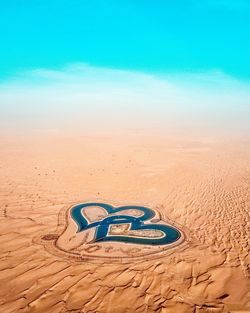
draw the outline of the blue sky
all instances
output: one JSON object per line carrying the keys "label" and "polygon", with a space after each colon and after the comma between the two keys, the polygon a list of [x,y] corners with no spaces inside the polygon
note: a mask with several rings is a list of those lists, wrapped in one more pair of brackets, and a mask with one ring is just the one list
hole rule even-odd
{"label": "blue sky", "polygon": [[116,125],[117,129],[139,127],[150,130],[156,127],[171,127],[178,129],[194,126],[199,133],[202,128],[213,130],[221,129],[250,131],[250,0],[244,0],[121,0],[0,0],[0,129],[10,130],[31,129],[62,129],[69,125],[69,130],[88,125],[95,128],[99,126]]}
{"label": "blue sky", "polygon": [[38,68],[58,69],[68,64],[77,63],[85,63],[95,66],[140,71],[151,73],[191,72],[202,72],[219,71],[241,80],[250,80],[250,0],[158,0],[154,1],[144,0],[18,0],[1,0],[0,5],[0,79],[4,80],[18,72]]}

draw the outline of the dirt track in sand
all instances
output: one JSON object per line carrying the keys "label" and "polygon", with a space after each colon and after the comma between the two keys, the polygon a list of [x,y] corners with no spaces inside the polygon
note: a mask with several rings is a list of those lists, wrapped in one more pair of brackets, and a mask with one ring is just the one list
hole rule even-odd
{"label": "dirt track in sand", "polygon": [[[2,287],[0,291],[0,312],[98,312],[102,313],[151,312],[176,313],[231,312],[250,311],[249,278],[250,176],[250,141],[242,141],[233,142],[223,139],[212,140],[197,138],[192,140],[183,138],[170,139],[166,137],[138,137],[134,136],[120,138],[83,136],[63,138],[54,136],[45,138],[40,136],[35,138],[1,138],[0,187],[0,282]],[[59,212],[65,205],[85,199],[108,199],[122,203],[147,203],[158,210],[163,218],[175,221],[190,231],[190,242],[185,247],[158,259],[123,264],[106,262],[102,264],[76,262],[51,254],[41,245],[34,243],[34,237],[55,231]]]}

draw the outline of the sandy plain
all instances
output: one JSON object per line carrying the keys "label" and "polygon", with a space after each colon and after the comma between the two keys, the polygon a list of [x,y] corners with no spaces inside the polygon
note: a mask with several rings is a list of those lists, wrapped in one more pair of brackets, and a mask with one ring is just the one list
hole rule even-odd
{"label": "sandy plain", "polygon": [[[0,312],[70,312],[129,313],[138,312],[185,313],[226,312],[237,313],[250,312],[249,256],[250,200],[250,140],[245,138],[188,136],[140,135],[114,136],[104,135],[80,136],[51,134],[28,136],[2,136],[0,146],[1,155],[0,160]],[[85,200],[97,201],[103,199],[126,204],[144,204],[157,209],[164,218],[174,221],[186,232],[186,244],[156,258],[123,263],[107,261],[99,263],[90,260],[79,262],[51,253],[35,239],[42,234],[54,232],[57,226],[59,213],[65,206]]]}

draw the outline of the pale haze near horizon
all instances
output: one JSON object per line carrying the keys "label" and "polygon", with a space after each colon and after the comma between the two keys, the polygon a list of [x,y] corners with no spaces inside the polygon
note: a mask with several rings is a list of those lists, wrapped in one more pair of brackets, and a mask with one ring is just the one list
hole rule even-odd
{"label": "pale haze near horizon", "polygon": [[166,75],[155,75],[141,72],[91,66],[86,64],[72,64],[58,70],[42,69],[21,72],[17,75],[6,80],[0,84],[0,112],[1,130],[14,132],[27,131],[75,131],[94,131],[98,132],[107,131],[146,131],[164,130],[183,131],[191,129],[196,131],[245,133],[249,133],[250,103],[250,91],[249,84],[235,79],[218,71],[204,73],[174,73]]}

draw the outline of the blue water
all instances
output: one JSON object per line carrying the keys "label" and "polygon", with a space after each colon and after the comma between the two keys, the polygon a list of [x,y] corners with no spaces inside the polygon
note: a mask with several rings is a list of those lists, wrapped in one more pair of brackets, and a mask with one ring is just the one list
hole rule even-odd
{"label": "blue water", "polygon": [[[108,204],[102,203],[87,203],[75,205],[71,210],[71,217],[76,223],[78,227],[77,233],[92,228],[96,228],[95,237],[94,242],[114,241],[121,242],[138,244],[155,245],[164,245],[173,243],[179,239],[181,235],[178,229],[172,226],[160,224],[155,224],[151,223],[147,224],[143,223],[146,221],[150,221],[155,215],[155,212],[151,209],[141,206],[126,206],[114,207]],[[109,227],[117,224],[130,224],[130,230],[158,230],[162,232],[165,236],[158,238],[150,238],[130,236],[122,236],[108,235]],[[87,220],[82,213],[85,208],[90,207],[95,207],[97,206],[103,208],[107,213],[107,217],[99,221],[95,222],[89,224]],[[138,217],[123,214],[121,215],[112,215],[115,213],[132,209],[141,211],[143,214]]]}

